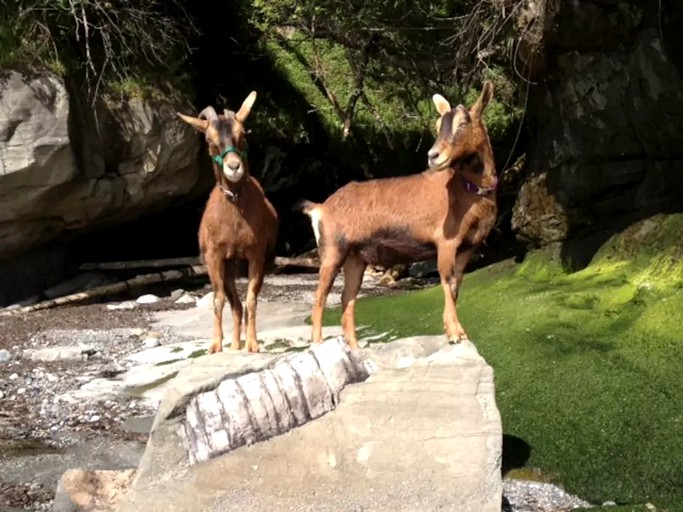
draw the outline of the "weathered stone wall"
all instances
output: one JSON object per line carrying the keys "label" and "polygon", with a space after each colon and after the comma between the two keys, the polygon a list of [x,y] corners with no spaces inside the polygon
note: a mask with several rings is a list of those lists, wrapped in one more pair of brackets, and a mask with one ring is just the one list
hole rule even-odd
{"label": "weathered stone wall", "polygon": [[683,79],[679,49],[683,46],[683,33],[680,29],[683,7],[680,2],[548,0],[540,3],[529,36],[537,46],[528,106],[530,133],[528,176],[518,195],[513,213],[512,226],[520,238],[539,245],[582,238],[624,219],[632,219],[679,204],[683,197]]}
{"label": "weathered stone wall", "polygon": [[175,111],[181,108],[192,111],[194,107],[160,102],[156,104],[139,99],[115,103],[101,101],[97,108],[97,120],[82,98],[71,94],[63,80],[47,72],[31,75],[9,71],[0,76],[0,261],[57,238],[64,233],[132,219],[144,211],[165,206],[193,192],[200,181],[200,168],[197,157],[201,141],[195,132],[177,119]]}
{"label": "weathered stone wall", "polygon": [[[155,102],[139,99],[123,101],[110,98],[99,101],[95,114],[89,104],[60,78],[48,72],[30,74],[6,71],[0,74],[0,269],[4,276],[0,294],[0,304],[23,297],[20,290],[27,281],[11,278],[29,270],[34,277],[48,272],[44,286],[60,277],[64,261],[51,261],[50,268],[42,268],[39,262],[31,263],[30,269],[21,266],[21,257],[65,236],[106,225],[132,220],[142,215],[188,200],[207,190],[208,181],[202,176],[199,155],[201,139],[194,130],[177,119],[176,110],[193,111],[193,107],[168,100]],[[36,293],[33,288],[25,293]]]}

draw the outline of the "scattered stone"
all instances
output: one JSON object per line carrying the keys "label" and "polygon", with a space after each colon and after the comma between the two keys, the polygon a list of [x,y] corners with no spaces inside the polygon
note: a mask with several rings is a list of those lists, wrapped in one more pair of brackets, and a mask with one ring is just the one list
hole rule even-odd
{"label": "scattered stone", "polygon": [[178,299],[186,293],[185,290],[181,289],[175,289],[177,290],[173,290],[170,294],[170,298],[173,300],[177,300]]}
{"label": "scattered stone", "polygon": [[17,377],[19,377],[17,373],[14,373],[9,376],[9,380],[15,380],[19,378]]}
{"label": "scattered stone", "polygon": [[137,298],[136,301],[139,304],[149,304],[159,302],[160,298],[155,295],[151,294],[146,294]]}
{"label": "scattered stone", "polygon": [[26,392],[26,388],[21,387],[23,388],[18,388],[17,390],[17,394],[21,395],[25,393]]}
{"label": "scattered stone", "polygon": [[438,274],[438,270],[436,260],[426,260],[428,261],[416,262],[411,264],[408,270],[409,276],[413,278],[424,278],[429,276]]}
{"label": "scattered stone", "polygon": [[117,304],[108,304],[107,303],[106,308],[110,310],[130,310],[134,309],[136,305],[134,301],[125,301]]}
{"label": "scattered stone", "polygon": [[41,349],[29,349],[24,352],[25,356],[34,361],[50,362],[55,361],[85,361],[90,356],[97,352],[93,347],[69,346],[57,346],[55,347],[49,347]]}
{"label": "scattered stone", "polygon": [[567,511],[577,508],[592,508],[591,503],[569,494],[557,485],[541,482],[521,480],[506,478],[503,482],[503,512],[548,512]]}
{"label": "scattered stone", "polygon": [[161,344],[158,338],[150,337],[148,337],[143,340],[143,342],[146,348],[152,348],[157,347]]}
{"label": "scattered stone", "polygon": [[205,295],[199,299],[197,301],[197,307],[204,308],[213,308],[213,299],[214,295],[213,292],[210,292]]}
{"label": "scattered stone", "polygon": [[2,363],[7,362],[11,360],[11,355],[9,351],[4,349],[3,349],[1,350],[0,351],[0,363]]}
{"label": "scattered stone", "polygon": [[59,480],[53,504],[53,512],[112,512],[118,509],[118,505],[130,487],[136,473],[135,468],[121,471],[109,470],[94,470],[72,469],[65,472]]}
{"label": "scattered stone", "polygon": [[0,391],[0,399],[1,401],[4,397],[4,393],[1,389]]}
{"label": "scattered stone", "polygon": [[606,507],[607,506],[616,506],[616,502],[610,500],[603,502],[602,506]]}
{"label": "scattered stone", "polygon": [[174,302],[177,304],[190,304],[197,303],[197,299],[191,295],[186,293],[181,296]]}

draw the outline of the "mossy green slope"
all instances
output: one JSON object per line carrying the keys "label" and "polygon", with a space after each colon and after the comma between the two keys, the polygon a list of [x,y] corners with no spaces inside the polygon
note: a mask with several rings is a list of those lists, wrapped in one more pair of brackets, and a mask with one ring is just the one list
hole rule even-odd
{"label": "mossy green slope", "polygon": [[[683,273],[681,257],[683,214],[644,221],[608,241],[586,269],[569,275],[541,255],[531,256],[521,265],[499,264],[466,275],[459,302],[459,316],[473,342],[495,371],[497,402],[503,418],[505,433],[525,440],[531,447],[531,455],[525,466],[539,469],[547,478],[560,482],[569,491],[598,504],[610,499],[623,504],[683,505]],[[376,332],[391,331],[394,336],[442,333],[442,292],[440,286],[418,292],[383,298],[368,298],[357,303],[357,322]],[[338,308],[325,314],[327,324],[339,324],[339,312]]]}

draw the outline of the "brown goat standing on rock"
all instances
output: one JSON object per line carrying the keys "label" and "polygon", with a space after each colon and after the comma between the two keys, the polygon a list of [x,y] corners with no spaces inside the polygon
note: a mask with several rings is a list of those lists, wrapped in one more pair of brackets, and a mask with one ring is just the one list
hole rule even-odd
{"label": "brown goat standing on rock", "polygon": [[420,174],[349,183],[335,192],[322,205],[303,200],[299,206],[311,219],[321,262],[318,284],[312,314],[312,342],[322,343],[322,316],[327,297],[340,267],[344,272],[344,287],[342,295],[342,325],[345,337],[351,349],[358,347],[355,329],[354,306],[367,264],[387,267],[436,257],[445,300],[443,315],[444,326],[449,342],[457,342],[468,338],[456,315],[456,303],[465,268],[473,252],[486,238],[497,216],[496,193],[497,179],[493,152],[483,118],[483,113],[493,94],[493,84],[486,82],[476,103],[468,109],[460,104],[454,108],[439,94],[434,95],[433,101],[440,116],[436,123],[437,139],[428,153],[428,169]]}
{"label": "brown goat standing on rock", "polygon": [[236,113],[228,110],[219,116],[211,106],[204,109],[197,118],[178,113],[179,117],[205,135],[215,174],[216,184],[211,193],[201,220],[198,236],[201,254],[206,265],[214,293],[213,304],[214,308],[213,341],[208,353],[222,352],[223,331],[222,318],[226,295],[232,310],[233,326],[231,349],[239,351],[243,310],[235,285],[235,259],[244,259],[248,261],[249,280],[246,300],[247,348],[250,352],[259,352],[256,334],[256,316],[257,298],[263,282],[266,259],[271,255],[275,245],[278,227],[277,214],[257,180],[249,174],[244,124],[256,98],[256,92],[252,91]]}

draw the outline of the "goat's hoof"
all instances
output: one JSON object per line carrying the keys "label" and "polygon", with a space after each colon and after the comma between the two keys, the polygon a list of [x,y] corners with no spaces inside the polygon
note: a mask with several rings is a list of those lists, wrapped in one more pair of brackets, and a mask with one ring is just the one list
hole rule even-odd
{"label": "goat's hoof", "polygon": [[223,351],[222,346],[220,346],[212,345],[208,350],[207,352],[209,355],[215,353],[221,352]]}
{"label": "goat's hoof", "polygon": [[454,338],[450,338],[448,341],[449,346],[450,345],[455,345],[460,343],[464,341],[469,341],[469,339],[466,335],[462,335]]}
{"label": "goat's hoof", "polygon": [[232,343],[230,346],[230,350],[233,351],[239,351],[241,348],[239,343]]}
{"label": "goat's hoof", "polygon": [[260,349],[258,345],[254,345],[256,346],[252,346],[248,347],[248,351],[251,353],[259,353],[260,351]]}

